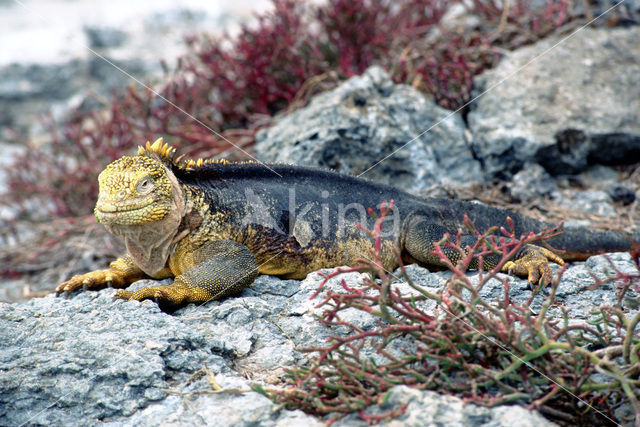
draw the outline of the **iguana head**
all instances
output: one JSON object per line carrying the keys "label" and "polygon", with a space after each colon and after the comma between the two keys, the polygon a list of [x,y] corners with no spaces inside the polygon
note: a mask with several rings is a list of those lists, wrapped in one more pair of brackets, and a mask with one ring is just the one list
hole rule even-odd
{"label": "iguana head", "polygon": [[94,212],[98,222],[107,225],[142,225],[162,220],[175,209],[176,197],[183,197],[175,193],[181,191],[171,171],[167,166],[167,161],[173,157],[173,149],[166,145],[162,146],[162,139],[158,139],[153,145],[147,143],[147,147],[141,147],[137,156],[125,156],[109,164],[99,176],[99,196]]}

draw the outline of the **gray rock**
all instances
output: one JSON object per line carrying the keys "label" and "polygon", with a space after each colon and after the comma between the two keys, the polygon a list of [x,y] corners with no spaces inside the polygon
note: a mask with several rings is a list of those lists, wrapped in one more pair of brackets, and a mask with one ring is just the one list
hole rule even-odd
{"label": "gray rock", "polygon": [[590,139],[590,148],[588,158],[589,163],[598,163],[608,165],[632,164],[640,161],[640,135],[623,132],[613,132],[611,133],[600,133],[592,135]]}
{"label": "gray rock", "polygon": [[[556,203],[565,209],[581,211],[592,214],[604,217],[612,218],[618,216],[611,203],[613,199],[604,191],[598,190],[570,191],[562,190],[556,199]],[[589,223],[585,223],[581,225],[586,225]]]}
{"label": "gray rock", "polygon": [[142,76],[148,74],[150,70],[143,61],[137,59],[133,59],[122,61],[112,58],[104,56],[105,59],[97,57],[93,57],[88,60],[88,80],[95,85],[98,81],[100,84],[100,89],[103,93],[107,93],[116,89],[124,87],[132,82],[130,77],[122,73],[119,69],[126,70],[128,74],[135,76]]}
{"label": "gray rock", "polygon": [[259,133],[256,139],[255,152],[260,160],[293,163],[322,167],[387,183],[414,192],[439,184],[465,185],[481,179],[480,164],[473,158],[465,133],[465,126],[460,116],[438,106],[414,88],[406,85],[396,85],[380,67],[371,67],[363,75],[354,77],[332,90],[314,97],[307,106],[284,116],[272,127]]}
{"label": "gray rock", "polygon": [[[155,425],[159,416],[192,425],[204,417],[216,425],[253,425],[273,419],[272,425],[283,425],[307,417],[291,411],[273,412],[273,404],[259,394],[249,391],[249,383],[239,375],[248,371],[253,379],[277,379],[285,367],[304,362],[306,357],[296,348],[309,346],[327,338],[330,332],[314,320],[316,301],[308,300],[322,279],[315,273],[306,281],[285,281],[263,275],[239,297],[210,303],[202,307],[188,306],[172,316],[161,312],[152,301],[127,303],[112,300],[113,290],[80,293],[69,299],[57,298],[51,295],[21,304],[0,304],[0,424],[64,425],[93,425],[99,420],[120,424]],[[204,367],[208,368],[225,391],[214,396],[206,394],[212,389],[206,379],[194,380],[196,373]],[[130,287],[134,290],[156,282],[140,281]],[[337,280],[332,280],[327,286],[336,290],[343,289]],[[351,273],[347,278],[354,285],[361,275]],[[185,415],[184,408],[186,404],[200,408]],[[365,319],[358,324],[373,326],[373,319]],[[134,418],[128,418],[141,408],[146,408]],[[245,390],[237,396],[236,389]],[[168,394],[180,398],[166,398]]]}
{"label": "gray rock", "polygon": [[87,73],[87,65],[76,59],[64,64],[42,65],[31,65],[13,64],[2,68],[3,79],[0,83],[0,103],[20,101],[36,98],[45,98],[53,100],[58,100],[66,98],[81,88],[82,82],[77,77]]}
{"label": "gray rock", "polygon": [[[611,8],[615,8],[611,11],[616,15],[618,20],[617,25],[638,25],[640,22],[640,0],[627,0],[623,1],[615,0],[598,0],[591,2],[592,13],[595,17],[608,11]],[[605,15],[605,19],[609,18]]]}
{"label": "gray rock", "polygon": [[[160,419],[167,425],[184,426],[206,426],[219,427],[256,426],[275,427],[298,426],[321,427],[325,424],[311,415],[305,414],[301,411],[280,411],[274,410],[274,404],[267,398],[255,392],[238,393],[234,392],[209,394],[196,393],[179,396],[173,395],[158,403],[154,403],[124,421],[105,422],[106,426],[114,427],[119,426],[157,426]],[[241,383],[239,389],[248,390],[248,381],[239,379],[236,382]],[[220,386],[227,388],[227,384],[221,381]],[[230,387],[238,387],[235,383]]]}
{"label": "gray rock", "polygon": [[558,191],[558,187],[554,178],[546,172],[543,167],[535,163],[527,163],[519,172],[514,175],[511,182],[507,184],[510,194],[516,201],[525,202],[533,201],[542,198],[550,198],[554,193]]}
{"label": "gray rock", "polygon": [[478,76],[474,82],[478,94],[487,91],[473,105],[468,117],[469,126],[472,132],[474,152],[482,162],[489,176],[507,178],[518,172],[526,162],[538,162],[554,175],[580,172],[589,163],[615,164],[636,162],[640,157],[640,122],[638,114],[640,109],[640,45],[636,42],[640,37],[640,26],[628,28],[604,29],[584,29],[560,44],[561,37],[542,40],[535,44],[506,54],[497,67]]}
{"label": "gray rock", "polygon": [[[519,406],[501,406],[494,408],[488,408],[466,403],[462,399],[452,396],[440,395],[432,391],[423,391],[403,386],[396,386],[392,390],[386,405],[382,409],[388,410],[404,404],[409,404],[404,415],[383,424],[389,427],[399,427],[410,426],[421,427],[450,426],[454,427],[474,426],[497,427],[501,426],[508,427],[514,426],[525,427],[548,427],[556,425],[534,411],[529,411]],[[368,425],[355,415],[351,415],[339,421],[335,425],[340,427],[363,426]]]}
{"label": "gray rock", "polygon": [[[318,425],[322,421],[296,411],[274,410],[275,405],[249,388],[252,382],[279,384],[285,368],[308,363],[307,354],[300,349],[325,342],[331,334],[345,333],[344,327],[329,329],[315,320],[324,308],[316,306],[321,298],[310,299],[323,279],[319,273],[311,273],[304,281],[284,280],[262,275],[239,296],[198,306],[188,306],[170,315],[161,312],[153,302],[126,302],[113,300],[113,290],[78,293],[66,299],[49,296],[15,304],[0,304],[0,424],[63,425],[156,425],[159,419],[176,425],[268,426]],[[485,408],[464,404],[457,398],[397,386],[387,405],[409,404],[407,413],[387,425],[435,425],[439,424],[503,426],[512,425],[543,425],[539,414],[516,407]],[[611,254],[610,263],[603,257],[592,257],[585,263],[574,263],[566,271],[558,291],[559,304],[550,311],[560,318],[563,306],[576,321],[589,320],[590,312],[600,304],[615,304],[615,290],[611,284],[588,291],[593,281],[589,268],[598,276],[610,275],[614,266],[623,271],[635,271],[628,254]],[[491,300],[503,299],[503,280],[508,280],[513,300],[522,304],[532,295],[524,280],[502,274],[483,287],[482,296]],[[440,290],[451,273],[444,271],[431,273],[415,264],[405,269],[411,280],[433,292]],[[375,327],[376,319],[359,311],[344,311],[342,318],[365,330]],[[349,287],[357,286],[363,280],[364,274],[350,273],[341,277]],[[387,347],[390,352],[412,348],[412,341],[405,339]],[[337,277],[324,286],[335,292],[346,292]],[[416,293],[402,279],[392,285],[405,294]],[[337,425],[364,425],[354,416],[350,416]],[[221,390],[214,393],[205,368],[213,375]],[[545,295],[537,295],[531,305],[532,310],[539,310]],[[134,290],[156,282],[140,281],[130,287]],[[386,411],[388,407],[371,407],[366,412]],[[428,301],[423,307],[431,312],[437,305]],[[366,355],[379,359],[380,355],[372,353]]]}
{"label": "gray rock", "polygon": [[166,394],[163,390],[183,372],[196,369],[206,363],[215,372],[228,371],[223,359],[208,352],[203,346],[202,338],[195,332],[181,329],[179,320],[162,314],[154,304],[126,305],[111,302],[112,291],[82,294],[68,301],[50,296],[14,306],[3,304],[1,321],[3,338],[0,342],[0,386],[2,390],[0,424],[15,425],[26,423],[32,425],[49,425],[53,424],[86,425],[91,420],[106,419],[116,416],[128,416],[151,401],[162,399]]}
{"label": "gray rock", "polygon": [[611,185],[619,181],[619,171],[612,167],[603,165],[592,165],[582,172],[577,176],[570,177],[570,179],[578,179],[581,187],[597,190],[606,190]]}
{"label": "gray rock", "polygon": [[127,33],[117,28],[90,26],[86,26],[84,31],[89,41],[89,47],[94,48],[117,47],[122,45],[127,40]]}
{"label": "gray rock", "polygon": [[[618,173],[610,167],[599,165],[590,166],[578,175],[569,177],[557,178],[552,177],[542,166],[536,163],[525,163],[522,169],[513,176],[506,186],[513,200],[517,202],[538,202],[545,199],[549,200],[560,207],[578,215],[582,212],[603,217],[614,218],[617,214],[612,202],[625,200],[629,203],[636,199],[634,190],[623,184],[617,183]],[[589,226],[589,219],[579,219],[571,222],[567,221],[564,223],[583,226]]]}
{"label": "gray rock", "polygon": [[606,192],[611,198],[614,202],[621,202],[626,205],[632,203],[636,200],[636,194],[635,190],[625,185],[617,183],[612,185],[608,186]]}
{"label": "gray rock", "polygon": [[[616,306],[616,294],[614,285],[609,283],[592,290],[587,289],[596,283],[595,278],[605,279],[614,275],[614,268],[626,273],[633,274],[637,272],[629,253],[613,253],[609,254],[594,256],[583,262],[572,263],[563,274],[556,293],[556,304],[549,309],[550,315],[562,319],[561,307],[567,310],[569,318],[574,322],[582,323],[586,320],[593,320],[598,317],[597,308],[602,305]],[[507,280],[511,290],[510,297],[516,304],[525,304],[531,295],[526,281],[506,274],[499,274],[496,279],[491,280],[484,286],[480,293],[483,298],[490,300],[497,300],[504,297],[504,290],[502,281]],[[549,293],[541,292],[535,296],[530,306],[534,312],[539,312]],[[561,267],[552,263],[551,267],[555,278],[560,271]],[[631,317],[636,309],[630,305],[623,304],[624,308],[629,310]],[[634,297],[638,296],[632,291],[627,296]],[[476,283],[476,276],[472,276],[472,282]]]}
{"label": "gray rock", "polygon": [[[48,64],[13,64],[0,68],[0,74],[4,77],[0,81],[0,111],[7,111],[0,120],[4,124],[12,127],[20,134],[25,135],[30,132],[46,132],[33,116],[50,113],[54,119],[61,119],[71,109],[81,103],[84,98],[91,97],[88,92],[93,91],[103,96],[108,96],[114,88],[123,87],[130,83],[131,79],[113,65],[138,78],[150,72],[148,65],[139,59],[119,60],[104,57],[111,63],[93,56],[86,60],[75,59],[64,63]],[[95,107],[105,107],[101,102]]]}

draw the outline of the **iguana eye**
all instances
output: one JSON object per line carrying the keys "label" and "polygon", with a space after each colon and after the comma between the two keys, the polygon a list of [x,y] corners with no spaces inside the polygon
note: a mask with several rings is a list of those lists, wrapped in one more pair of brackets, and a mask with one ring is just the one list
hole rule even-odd
{"label": "iguana eye", "polygon": [[151,178],[147,177],[148,178],[145,178],[139,182],[136,188],[137,192],[141,194],[145,194],[152,190],[153,188],[153,182]]}

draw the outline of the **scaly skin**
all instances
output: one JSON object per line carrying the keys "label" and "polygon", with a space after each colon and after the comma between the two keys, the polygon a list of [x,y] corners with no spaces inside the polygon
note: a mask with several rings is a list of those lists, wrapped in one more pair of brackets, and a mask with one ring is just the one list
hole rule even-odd
{"label": "scaly skin", "polygon": [[[480,231],[493,226],[506,226],[506,217],[512,217],[516,235],[540,231],[550,225],[515,213],[480,204],[444,199],[422,199],[385,185],[318,169],[290,165],[247,163],[230,163],[223,161],[180,161],[174,159],[175,150],[160,140],[139,148],[138,156],[125,156],[110,164],[99,176],[100,191],[95,210],[96,219],[112,233],[124,239],[128,254],[111,263],[110,268],[73,277],[56,288],[56,292],[66,294],[80,289],[123,288],[142,278],[174,278],[172,285],[144,288],[135,292],[120,289],[115,296],[127,300],[153,299],[163,307],[173,309],[189,303],[201,303],[235,294],[251,284],[259,273],[276,275],[285,278],[303,278],[310,272],[321,268],[355,264],[359,258],[371,256],[372,239],[356,227],[357,222],[367,224],[366,208],[378,208],[383,201],[394,200],[395,204],[390,220],[383,226],[382,261],[384,269],[394,269],[398,263],[394,250],[407,262],[416,262],[424,266],[443,267],[443,262],[432,252],[445,233],[455,234],[461,228],[465,213]],[[597,253],[629,250],[629,235],[581,230],[569,230],[554,240],[554,246],[565,251],[564,259],[583,259]],[[504,266],[504,270],[526,277],[532,283],[548,284],[551,280],[550,261],[562,264],[563,259],[546,249],[530,244]],[[496,257],[487,256],[482,267],[488,269],[496,266]],[[463,244],[474,244],[475,235],[462,235]],[[451,251],[444,254],[453,261],[457,260],[458,253]]]}

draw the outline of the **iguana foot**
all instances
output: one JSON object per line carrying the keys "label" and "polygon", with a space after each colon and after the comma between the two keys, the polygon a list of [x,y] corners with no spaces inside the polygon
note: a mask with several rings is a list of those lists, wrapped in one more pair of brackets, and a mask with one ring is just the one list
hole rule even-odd
{"label": "iguana foot", "polygon": [[56,294],[59,295],[63,293],[67,295],[82,288],[84,290],[91,289],[96,290],[108,287],[121,288],[127,286],[129,282],[125,275],[111,269],[106,269],[104,270],[99,270],[80,275],[73,276],[72,278],[62,283],[56,287]]}
{"label": "iguana foot", "polygon": [[[97,290],[109,287],[118,288],[123,288],[135,281],[147,277],[145,273],[141,270],[129,256],[124,256],[117,259],[110,264],[108,269],[98,270],[84,274],[75,276],[56,287],[56,295],[63,293],[67,295],[82,288],[84,290],[90,289]],[[158,278],[162,277],[163,270]]]}
{"label": "iguana foot", "polygon": [[135,291],[120,290],[115,294],[115,298],[122,299],[129,301],[134,300],[140,301],[147,300],[153,300],[162,307],[178,307],[193,302],[205,302],[211,299],[211,295],[200,287],[191,287],[187,285],[173,282],[173,284],[165,286],[145,287]]}
{"label": "iguana foot", "polygon": [[564,261],[557,255],[545,248],[531,245],[527,245],[521,249],[513,261],[509,261],[503,266],[502,271],[511,274],[515,274],[519,276],[526,276],[531,287],[539,283],[543,285],[550,284],[553,276],[549,264],[549,260],[560,265],[564,265]]}

